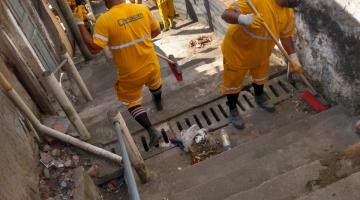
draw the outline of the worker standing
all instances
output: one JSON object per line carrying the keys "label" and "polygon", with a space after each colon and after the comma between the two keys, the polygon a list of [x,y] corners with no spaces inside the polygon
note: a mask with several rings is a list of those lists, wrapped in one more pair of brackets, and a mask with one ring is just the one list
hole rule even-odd
{"label": "worker standing", "polygon": [[167,31],[170,29],[168,28],[174,29],[175,27],[174,16],[175,18],[175,10],[173,0],[156,0],[156,4],[158,7],[161,18],[163,22],[163,31]]}
{"label": "worker standing", "polygon": [[239,129],[244,128],[244,122],[236,107],[237,102],[244,78],[249,72],[252,77],[255,99],[258,105],[269,112],[274,112],[275,108],[264,92],[264,85],[267,81],[269,76],[269,58],[274,47],[275,43],[267,31],[262,24],[264,22],[268,25],[276,37],[280,39],[283,46],[289,55],[295,65],[291,67],[292,72],[297,73],[304,73],[295,50],[292,37],[295,32],[294,21],[294,13],[293,8],[300,4],[301,0],[251,0],[262,16],[254,15],[246,0],[237,0],[226,9],[222,15],[223,20],[230,24],[224,39],[222,46],[224,70],[222,93],[227,95],[228,105],[230,111],[230,115],[229,119],[233,126]]}
{"label": "worker standing", "polygon": [[153,99],[158,110],[162,110],[161,95],[161,90],[162,84],[160,66],[151,40],[161,33],[161,30],[158,22],[150,11],[145,5],[135,4],[127,4],[125,0],[104,0],[106,6],[109,10],[101,15],[96,22],[93,37],[83,24],[83,19],[81,15],[74,11],[74,16],[78,21],[79,27],[83,38],[91,53],[98,54],[107,44],[112,51],[114,61],[117,66],[117,82],[115,86],[119,100],[125,104],[133,118],[146,129],[150,137],[150,147],[156,145],[161,137],[161,134],[155,129],[150,121],[146,112],[141,105],[142,101],[142,91],[145,84],[148,87],[153,95]]}

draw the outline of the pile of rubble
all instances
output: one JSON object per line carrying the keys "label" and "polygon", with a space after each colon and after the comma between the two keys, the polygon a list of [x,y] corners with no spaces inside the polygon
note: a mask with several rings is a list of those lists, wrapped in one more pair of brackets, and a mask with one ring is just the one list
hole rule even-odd
{"label": "pile of rubble", "polygon": [[[40,167],[41,171],[40,176],[40,192],[42,200],[68,200],[79,199],[79,193],[83,193],[85,191],[78,185],[89,185],[88,180],[80,183],[79,176],[83,176],[83,171],[89,179],[93,178],[91,185],[96,188],[95,184],[101,172],[100,164],[84,155],[79,155],[69,146],[63,143],[57,141],[53,141],[49,144],[43,145],[40,152]],[[105,182],[98,186],[103,193],[117,193],[124,189],[125,182],[122,176]],[[98,190],[93,188],[90,190]]]}
{"label": "pile of rubble", "polygon": [[40,191],[42,199],[53,200],[69,200],[73,199],[74,195],[74,191],[75,187],[73,177],[74,174],[73,171],[76,167],[80,167],[80,160],[79,156],[72,152],[70,148],[65,146],[61,143],[57,143],[51,146],[47,144],[43,146],[40,152],[40,159],[42,171],[40,178]]}

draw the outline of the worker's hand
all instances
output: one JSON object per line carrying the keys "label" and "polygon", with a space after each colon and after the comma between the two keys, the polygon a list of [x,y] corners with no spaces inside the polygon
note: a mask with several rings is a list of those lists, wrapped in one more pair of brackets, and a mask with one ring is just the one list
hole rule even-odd
{"label": "worker's hand", "polygon": [[291,72],[294,73],[302,74],[303,73],[303,69],[300,63],[299,59],[297,55],[297,53],[292,53],[294,54],[289,55],[292,65],[291,68]]}
{"label": "worker's hand", "polygon": [[75,20],[78,25],[80,24],[84,24],[84,20],[86,19],[87,13],[86,9],[84,5],[79,5],[81,6],[77,6],[74,10],[74,13],[73,13]]}
{"label": "worker's hand", "polygon": [[262,24],[263,24],[264,20],[262,16],[258,16],[253,14],[248,14],[244,15],[240,14],[238,18],[238,22],[241,26],[242,25],[248,26],[253,29],[257,29],[261,28]]}

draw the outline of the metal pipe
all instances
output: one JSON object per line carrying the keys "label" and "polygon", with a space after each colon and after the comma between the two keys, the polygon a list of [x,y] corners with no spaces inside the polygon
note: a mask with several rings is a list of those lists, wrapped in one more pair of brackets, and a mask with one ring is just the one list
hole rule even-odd
{"label": "metal pipe", "polygon": [[42,124],[40,122],[16,91],[11,85],[3,74],[0,71],[0,84],[7,92],[9,96],[12,100],[37,130],[45,134],[60,140],[66,143],[72,144],[73,146],[78,147],[84,150],[92,153],[99,156],[107,158],[120,164],[122,160],[121,156],[115,154],[90,144],[68,135],[62,133],[58,131],[45,126]]}
{"label": "metal pipe", "polygon": [[79,87],[80,90],[85,97],[87,101],[92,101],[93,99],[93,98],[86,85],[82,78],[73,61],[73,60],[70,55],[69,55],[67,51],[64,55],[64,56],[68,62],[66,69],[72,76],[76,82]]}
{"label": "metal pipe", "polygon": [[69,120],[73,125],[79,133],[80,137],[82,140],[86,140],[90,139],[90,135],[87,129],[83,123],[79,115],[78,114],[70,101],[63,90],[60,86],[58,81],[52,72],[45,72],[44,75],[44,79],[47,81],[48,85],[52,92],[55,97],[67,116]]}
{"label": "metal pipe", "polygon": [[140,200],[140,196],[138,190],[138,189],[134,175],[133,171],[132,170],[131,163],[127,152],[126,147],[122,133],[122,128],[121,130],[120,122],[115,121],[114,124],[120,147],[120,152],[123,159],[124,166],[125,172],[125,178],[127,183],[129,195],[131,200]]}
{"label": "metal pipe", "polygon": [[148,181],[149,177],[148,169],[147,168],[139,150],[136,144],[135,143],[133,138],[120,112],[118,112],[116,116],[112,119],[111,119],[113,124],[118,123],[120,124],[120,126],[123,136],[129,157],[133,167],[134,167],[142,183],[146,183]]}

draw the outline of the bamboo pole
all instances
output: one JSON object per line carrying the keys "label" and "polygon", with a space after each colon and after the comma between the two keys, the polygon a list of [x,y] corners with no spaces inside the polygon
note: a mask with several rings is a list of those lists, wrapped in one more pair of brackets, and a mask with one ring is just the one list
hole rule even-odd
{"label": "bamboo pole", "polygon": [[100,148],[90,144],[68,135],[62,133],[58,131],[45,126],[42,124],[40,122],[30,109],[25,103],[16,91],[11,85],[3,74],[0,71],[0,84],[7,92],[9,96],[15,104],[20,110],[27,118],[37,130],[45,134],[60,140],[66,143],[72,144],[74,146],[99,156],[104,157],[113,161],[119,164],[122,162],[122,158],[119,156],[113,153]]}
{"label": "bamboo pole", "polygon": [[82,78],[73,61],[71,57],[68,53],[65,53],[64,56],[67,61],[68,65],[65,68],[66,71],[72,76],[79,87],[80,90],[85,97],[87,101],[92,101],[93,99],[93,98],[86,85]]}
{"label": "bamboo pole", "polygon": [[51,88],[51,91],[57,100],[70,121],[74,126],[78,132],[80,136],[81,139],[85,140],[89,140],[90,138],[90,134],[85,126],[81,120],[80,116],[78,114],[70,101],[63,90],[60,86],[58,81],[52,72],[46,72],[43,74],[44,78],[48,84],[49,88]]}

